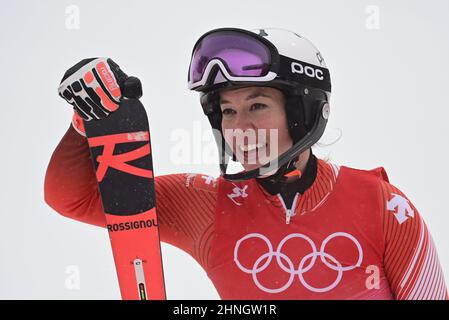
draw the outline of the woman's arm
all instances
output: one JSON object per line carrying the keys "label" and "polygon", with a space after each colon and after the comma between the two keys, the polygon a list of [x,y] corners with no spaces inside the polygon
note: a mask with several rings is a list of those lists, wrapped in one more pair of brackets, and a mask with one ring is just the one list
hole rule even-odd
{"label": "woman's arm", "polygon": [[86,138],[81,136],[71,125],[52,154],[46,173],[44,187],[44,195],[46,203],[56,211],[62,215],[83,222],[99,226],[106,227],[106,222],[101,202],[101,200]]}
{"label": "woman's arm", "polygon": [[[216,186],[205,184],[201,174],[174,174],[155,177],[156,202],[161,241],[171,244],[183,250],[192,256],[202,265],[207,265],[208,250],[211,237],[216,198]],[[85,137],[81,135],[71,126],[58,145],[52,156],[46,173],[44,191],[46,203],[61,215],[86,223],[106,227],[106,222],[97,183],[87,142]]]}
{"label": "woman's arm", "polygon": [[401,191],[386,181],[381,181],[381,198],[384,215],[383,220],[383,233],[385,242],[384,263],[385,271],[395,298],[402,300],[422,300],[449,299],[443,273],[432,238],[426,225],[418,211]]}

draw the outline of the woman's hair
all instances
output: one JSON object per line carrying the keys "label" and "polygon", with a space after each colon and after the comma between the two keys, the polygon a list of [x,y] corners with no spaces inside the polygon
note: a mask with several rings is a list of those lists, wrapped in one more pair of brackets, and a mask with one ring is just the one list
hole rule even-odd
{"label": "woman's hair", "polygon": [[[332,141],[328,143],[324,142],[322,142],[323,138],[325,138],[325,135],[316,143],[311,147],[322,148],[323,148],[331,146],[337,143],[341,138],[343,134],[343,130],[340,128],[335,128],[336,131],[338,131],[338,136]],[[326,156],[322,157],[319,158],[327,162],[331,161],[331,157],[329,152]]]}

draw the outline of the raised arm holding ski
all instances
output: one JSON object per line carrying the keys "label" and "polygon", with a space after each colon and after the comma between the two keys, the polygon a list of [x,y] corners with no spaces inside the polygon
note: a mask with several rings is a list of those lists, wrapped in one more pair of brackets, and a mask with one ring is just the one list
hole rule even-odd
{"label": "raised arm holding ski", "polygon": [[[127,77],[111,59],[99,58],[95,59],[85,59],[68,70],[59,88],[60,95],[75,107],[71,125],[53,153],[47,171],[45,181],[45,200],[51,207],[64,216],[87,223],[99,226],[106,227],[106,221],[96,178],[96,174],[93,167],[85,131],[83,119],[101,119],[118,109],[118,105],[108,109],[101,104],[103,100],[119,102],[122,93],[130,98],[141,96],[140,81],[134,77]],[[156,197],[159,201],[158,210],[159,225],[161,240],[180,248],[191,255],[202,264],[206,263],[205,253],[196,242],[203,240],[205,233],[210,232],[216,191],[212,189],[206,191],[200,188],[186,188],[185,181],[187,175],[181,174],[155,177]],[[85,80],[88,73],[94,75],[95,82],[91,78],[90,85],[95,84],[95,90],[90,90]],[[91,71],[92,65],[100,65],[99,72]],[[114,78],[105,76],[111,69],[114,73]],[[177,192],[181,198],[175,200],[173,195]],[[109,84],[104,83],[103,79],[109,80]],[[102,67],[106,71],[101,73]]]}

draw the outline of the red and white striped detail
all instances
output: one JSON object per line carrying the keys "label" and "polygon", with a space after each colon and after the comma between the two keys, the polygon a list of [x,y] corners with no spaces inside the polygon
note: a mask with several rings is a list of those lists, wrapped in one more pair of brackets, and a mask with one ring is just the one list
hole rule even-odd
{"label": "red and white striped detail", "polygon": [[426,230],[424,222],[420,220],[421,224],[420,239],[414,255],[401,282],[398,294],[398,299],[415,300],[440,300],[446,298],[447,289],[445,283],[444,278],[433,241],[430,235]]}

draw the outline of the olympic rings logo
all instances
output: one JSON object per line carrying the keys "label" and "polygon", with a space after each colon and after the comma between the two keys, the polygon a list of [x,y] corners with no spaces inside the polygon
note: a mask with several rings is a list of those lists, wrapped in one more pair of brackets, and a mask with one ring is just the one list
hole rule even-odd
{"label": "olympic rings logo", "polygon": [[[288,235],[282,239],[275,252],[269,239],[264,235],[257,233],[252,233],[245,236],[237,241],[234,251],[234,260],[240,270],[247,274],[251,274],[255,285],[261,290],[268,293],[279,293],[285,291],[290,287],[294,280],[295,275],[297,275],[300,283],[310,291],[320,293],[329,291],[335,288],[340,282],[343,276],[343,272],[355,269],[361,265],[363,258],[363,252],[360,244],[354,236],[344,232],[337,232],[328,236],[322,243],[319,252],[313,241],[308,237],[300,233],[295,233]],[[356,245],[358,252],[358,261],[353,265],[343,267],[341,263],[334,257],[325,251],[326,246],[329,241],[337,237],[344,237],[349,239]],[[267,245],[268,251],[257,259],[251,268],[247,268],[240,263],[238,256],[240,245],[245,241],[252,238],[258,238],[264,241]],[[314,287],[306,282],[303,275],[313,267],[319,256],[321,261],[330,269],[337,271],[337,276],[334,282],[327,286],[320,288]],[[266,269],[272,261],[274,256],[281,269],[290,275],[288,281],[282,286],[278,288],[268,288],[262,285],[258,279],[258,274]],[[281,251],[287,241],[294,238],[299,238],[305,240],[310,245],[312,252],[303,256],[296,270],[290,258]],[[310,263],[306,264],[310,259]],[[329,259],[332,263],[328,262]]]}

